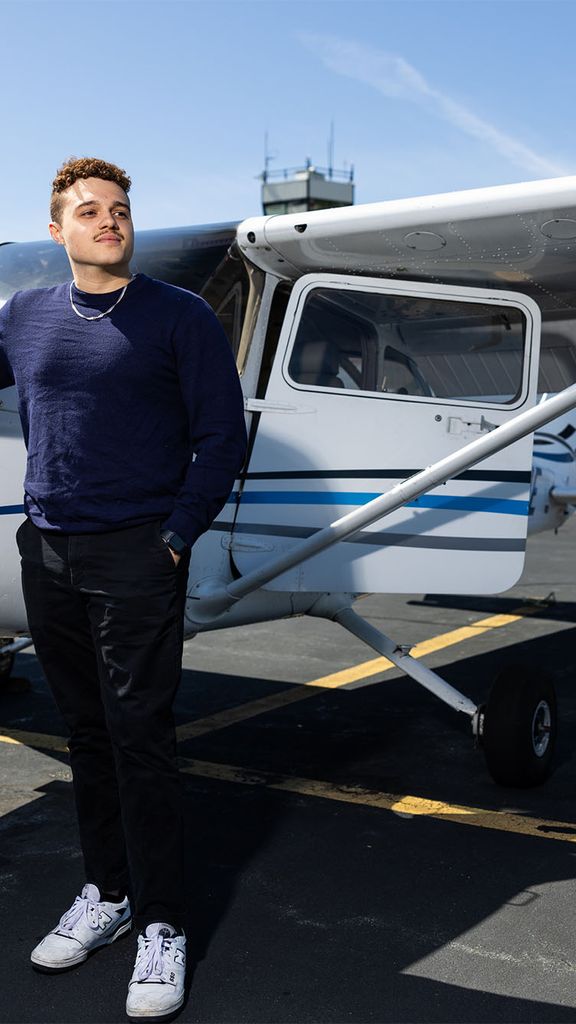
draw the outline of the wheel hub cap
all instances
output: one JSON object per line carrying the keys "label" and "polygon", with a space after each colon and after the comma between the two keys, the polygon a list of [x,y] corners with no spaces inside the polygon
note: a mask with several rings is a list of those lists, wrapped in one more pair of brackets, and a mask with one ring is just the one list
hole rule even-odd
{"label": "wheel hub cap", "polygon": [[550,707],[547,701],[541,700],[535,709],[532,721],[532,741],[535,754],[539,757],[543,757],[549,747],[552,718]]}

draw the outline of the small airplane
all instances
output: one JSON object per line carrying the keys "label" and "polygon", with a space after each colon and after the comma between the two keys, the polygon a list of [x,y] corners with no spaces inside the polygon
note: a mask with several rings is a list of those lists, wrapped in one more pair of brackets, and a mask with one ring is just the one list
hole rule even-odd
{"label": "small airplane", "polygon": [[[193,550],[186,607],[185,634],[302,614],[333,619],[469,719],[496,782],[529,786],[544,781],[550,770],[556,732],[556,703],[552,682],[534,669],[515,665],[499,674],[485,705],[477,705],[364,620],[351,606],[365,592],[460,594],[497,593],[512,587],[522,573],[527,533],[559,528],[576,506],[576,178],[571,177],[305,213],[251,218],[240,223],[137,232],[134,269],[204,295],[220,318],[236,356],[243,387],[249,435],[247,464],[224,510]],[[0,546],[0,629],[3,672],[9,673],[14,654],[29,644],[14,535],[23,515],[22,496],[25,456],[14,387],[0,394]],[[48,242],[0,245],[0,304],[18,289],[52,285],[70,278],[65,253]]]}

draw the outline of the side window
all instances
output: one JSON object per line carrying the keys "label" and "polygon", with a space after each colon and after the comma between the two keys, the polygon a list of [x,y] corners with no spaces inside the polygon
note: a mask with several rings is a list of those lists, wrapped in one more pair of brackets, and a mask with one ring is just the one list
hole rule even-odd
{"label": "side window", "polygon": [[237,280],[214,310],[223,328],[234,351],[238,351],[239,340],[241,331],[243,312],[246,305],[242,282]]}
{"label": "side window", "polygon": [[480,399],[497,403],[510,403],[518,397],[522,384],[525,331],[525,322],[521,311],[511,307],[468,302],[461,299],[440,299],[319,286],[308,293],[298,327],[287,371],[293,382],[300,385],[351,391],[357,390],[388,394],[468,400]]}
{"label": "side window", "polygon": [[248,299],[250,285],[249,276],[244,263],[229,251],[221,261],[205,283],[200,293],[213,308],[227,336],[235,356],[239,349],[242,325]]}
{"label": "side window", "polygon": [[257,268],[244,262],[234,243],[206,282],[200,293],[213,308],[226,334],[235,357],[239,373],[242,374],[245,366],[260,305],[261,298],[266,276]]}

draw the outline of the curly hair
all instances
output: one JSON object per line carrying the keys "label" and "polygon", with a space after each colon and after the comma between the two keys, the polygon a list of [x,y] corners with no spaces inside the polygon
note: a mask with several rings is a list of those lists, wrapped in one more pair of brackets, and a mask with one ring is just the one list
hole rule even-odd
{"label": "curly hair", "polygon": [[113,164],[97,158],[84,157],[80,158],[70,157],[58,170],[52,184],[52,191],[50,205],[50,215],[53,222],[59,223],[63,208],[62,193],[80,179],[95,178],[116,183],[128,194],[131,184],[131,180],[124,170]]}

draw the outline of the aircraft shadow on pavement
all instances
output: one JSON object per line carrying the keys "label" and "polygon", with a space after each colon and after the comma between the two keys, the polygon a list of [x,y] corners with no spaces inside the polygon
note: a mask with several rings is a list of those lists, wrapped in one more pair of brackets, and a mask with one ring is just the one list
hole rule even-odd
{"label": "aircraft shadow on pavement", "polygon": [[557,601],[552,590],[549,596],[542,600],[535,601],[516,595],[511,597],[499,595],[477,596],[460,595],[454,596],[427,594],[420,600],[414,599],[407,602],[408,605],[417,606],[434,607],[466,611],[475,611],[488,615],[517,613],[519,608],[523,606],[529,606],[531,618],[536,619],[555,620],[560,619],[567,622],[576,622],[576,602],[566,601]]}
{"label": "aircraft shadow on pavement", "polygon": [[[575,1004],[570,900],[574,900],[575,845],[402,815],[372,808],[278,793],[259,785],[229,784],[185,775],[187,844],[193,957],[203,967],[181,1021],[310,1022],[573,1021]],[[545,663],[557,678],[562,729],[557,769],[545,786],[533,791],[497,789],[490,781],[461,718],[406,679],[394,677],[363,690],[319,693],[311,700],[187,742],[185,756],[399,794],[410,793],[472,806],[508,809],[572,823],[576,766],[572,753],[576,729],[576,700],[571,683],[575,629],[525,641],[506,648],[506,659]],[[29,950],[83,883],[70,783],[54,780],[39,788],[37,799],[0,819],[4,922],[16,936],[3,958],[4,986],[0,1021],[122,1021],[126,982],[131,969],[134,943],[119,943],[60,979],[26,973],[26,1000],[17,979],[28,970]],[[492,650],[438,667],[440,674],[475,699],[482,699],[503,655]],[[7,728],[29,713],[33,694],[0,699],[0,713]],[[182,685],[186,699],[219,682],[218,674],[184,672]],[[538,955],[553,948],[564,950],[565,973],[559,975],[560,953],[542,973]],[[504,911],[509,932],[489,922]],[[510,971],[511,962],[522,971],[522,986]]]}

